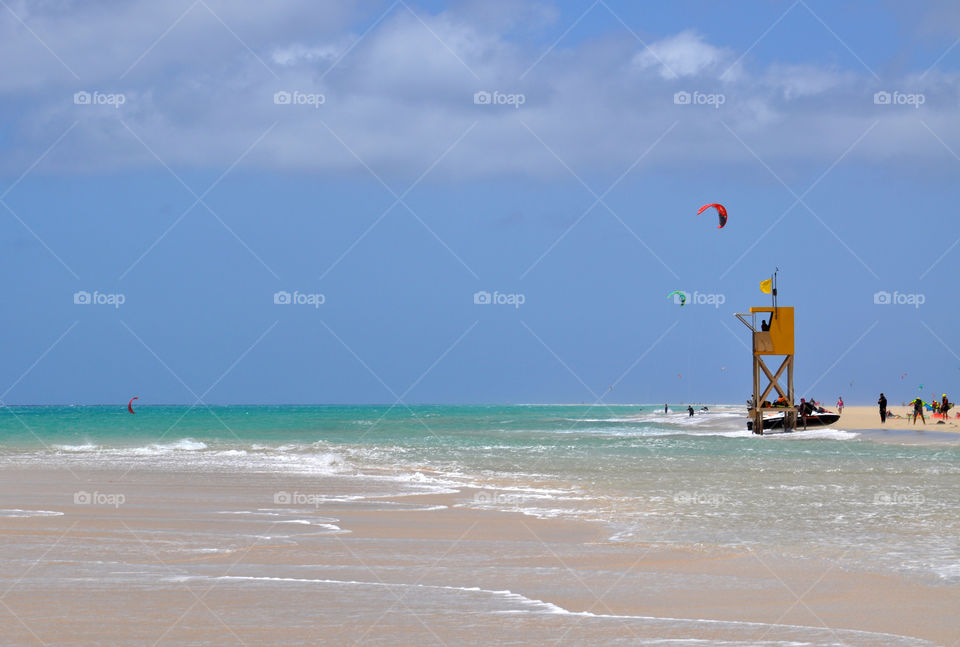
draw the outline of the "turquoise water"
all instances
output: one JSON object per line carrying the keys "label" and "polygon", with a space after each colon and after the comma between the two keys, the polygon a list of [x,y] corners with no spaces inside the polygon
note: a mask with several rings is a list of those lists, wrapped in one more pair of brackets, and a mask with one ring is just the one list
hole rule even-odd
{"label": "turquoise water", "polygon": [[534,516],[579,518],[606,524],[614,541],[750,546],[802,556],[829,557],[848,567],[904,572],[937,582],[960,583],[960,446],[955,435],[930,433],[896,435],[828,429],[760,438],[747,432],[741,407],[718,406],[691,418],[682,410],[665,415],[662,406],[526,406],[228,406],[222,407],[142,406],[131,416],[124,407],[15,407],[0,409],[0,466],[122,467],[144,470],[188,469],[313,474],[373,497],[439,492],[462,492],[466,506],[520,511]]}

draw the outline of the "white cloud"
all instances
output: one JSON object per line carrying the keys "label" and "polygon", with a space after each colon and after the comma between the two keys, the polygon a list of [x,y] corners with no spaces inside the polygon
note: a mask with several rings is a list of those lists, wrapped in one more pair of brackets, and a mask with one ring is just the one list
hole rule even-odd
{"label": "white cloud", "polygon": [[725,61],[732,61],[732,56],[728,50],[713,46],[706,42],[702,36],[693,31],[684,31],[673,36],[652,43],[633,59],[636,64],[644,68],[654,67],[664,79],[671,79],[695,76],[711,70],[716,70]]}
{"label": "white cloud", "polygon": [[[367,172],[326,129],[330,127],[376,172],[418,176],[475,122],[473,130],[433,172],[464,177],[482,175],[569,177],[569,173],[529,130],[533,130],[575,172],[623,171],[674,122],[678,124],[639,166],[757,163],[730,135],[727,126],[737,131],[764,160],[803,159],[830,164],[878,118],[892,125],[875,131],[848,156],[898,161],[941,158],[942,148],[927,132],[913,129],[919,115],[948,143],[960,136],[960,127],[953,115],[960,79],[944,74],[884,80],[881,87],[861,70],[844,71],[808,63],[761,65],[749,59],[720,79],[737,56],[690,30],[656,40],[647,51],[628,35],[557,48],[521,79],[543,50],[510,36],[518,26],[505,2],[486,24],[465,19],[481,6],[473,2],[442,14],[413,16],[400,5],[360,41],[356,38],[381,15],[348,16],[294,0],[248,14],[229,4],[210,4],[243,42],[198,5],[123,80],[117,79],[179,15],[146,2],[117,5],[116,14],[106,14],[103,5],[74,5],[66,14],[29,14],[30,25],[82,78],[78,82],[10,16],[0,16],[0,56],[23,62],[0,79],[0,115],[7,126],[6,146],[0,153],[2,167],[19,174],[75,120],[80,123],[39,168],[84,172],[158,166],[157,162],[118,121],[122,118],[168,165],[226,169],[275,122],[272,132],[250,152],[242,164],[266,169]],[[902,106],[874,106],[873,91],[897,89],[930,93],[921,111]],[[127,93],[129,99],[121,109],[74,105],[72,95],[80,89]],[[474,105],[473,93],[482,90],[525,94],[523,107]],[[321,106],[274,104],[273,93],[282,90],[324,94],[326,102]],[[723,106],[674,104],[676,92],[724,93]],[[333,61],[349,48],[349,53],[325,76]]]}
{"label": "white cloud", "polygon": [[302,63],[315,63],[319,61],[332,62],[348,50],[348,46],[323,45],[310,47],[297,43],[280,48],[274,51],[270,59],[279,66],[290,66]]}

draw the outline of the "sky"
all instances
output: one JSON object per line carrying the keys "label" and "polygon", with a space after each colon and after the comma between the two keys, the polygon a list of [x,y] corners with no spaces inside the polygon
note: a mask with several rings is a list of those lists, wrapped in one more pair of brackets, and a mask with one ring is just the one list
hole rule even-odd
{"label": "sky", "polygon": [[[893,403],[960,387],[956,292],[960,239],[952,212],[960,166],[960,6],[950,2],[788,0],[643,2],[514,0],[309,2],[3,0],[0,16],[0,260],[6,288],[0,315],[4,343],[0,404],[163,403],[554,403],[745,402],[751,390],[749,332],[732,315],[770,302],[758,284],[779,268],[780,305],[796,307],[797,397],[872,404],[882,390]],[[700,205],[719,202],[728,207],[729,223],[720,230],[713,210],[697,216]],[[667,297],[674,289],[687,293],[686,306]]]}

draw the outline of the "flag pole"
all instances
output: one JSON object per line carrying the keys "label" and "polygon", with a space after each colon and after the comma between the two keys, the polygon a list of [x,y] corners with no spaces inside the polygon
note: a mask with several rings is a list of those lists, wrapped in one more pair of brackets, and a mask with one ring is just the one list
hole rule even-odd
{"label": "flag pole", "polygon": [[777,275],[780,269],[777,267],[772,277],[772,291],[771,289],[772,306],[774,310],[773,316],[776,317],[777,303]]}

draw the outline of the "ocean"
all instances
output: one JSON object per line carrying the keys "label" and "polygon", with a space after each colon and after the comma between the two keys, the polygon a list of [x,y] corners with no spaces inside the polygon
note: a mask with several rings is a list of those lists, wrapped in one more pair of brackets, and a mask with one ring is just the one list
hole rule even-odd
{"label": "ocean", "polygon": [[[960,446],[927,433],[928,443],[905,443],[880,432],[849,432],[841,428],[761,437],[747,433],[742,407],[715,404],[691,418],[679,407],[665,415],[662,405],[612,406],[567,405],[453,406],[139,406],[135,416],[116,406],[9,407],[0,412],[0,468],[120,469],[139,473],[172,471],[277,474],[276,501],[300,502],[371,501],[406,495],[471,491],[460,506],[520,512],[534,517],[580,519],[600,524],[613,542],[662,543],[684,547],[735,546],[793,557],[831,560],[838,568],[909,575],[931,583],[960,584]],[[315,491],[285,491],[283,477],[323,476],[323,487]],[[0,515],[15,516],[25,507],[9,500]]]}

